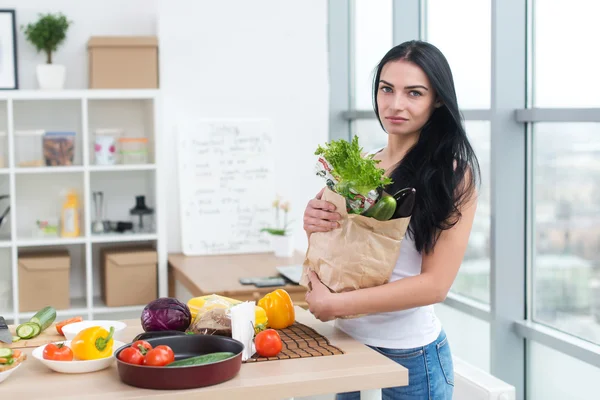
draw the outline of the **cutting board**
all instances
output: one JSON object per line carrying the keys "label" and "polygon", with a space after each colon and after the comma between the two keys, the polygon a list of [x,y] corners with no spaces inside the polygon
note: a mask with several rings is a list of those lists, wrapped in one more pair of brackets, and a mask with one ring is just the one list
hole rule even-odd
{"label": "cutting board", "polygon": [[282,350],[276,357],[262,357],[257,354],[243,362],[245,363],[260,362],[265,361],[291,359],[314,357],[339,355],[344,353],[341,349],[331,344],[327,338],[319,334],[312,328],[298,322],[295,322],[292,326],[277,331],[279,332],[282,342]]}
{"label": "cutting board", "polygon": [[[33,348],[41,346],[50,343],[60,341],[64,341],[67,339],[58,333],[56,329],[56,324],[54,323],[42,332],[36,337],[31,339],[22,339],[19,341],[8,344],[0,342],[0,348],[6,348],[4,347],[15,348]],[[18,325],[9,325],[9,329],[12,335],[16,337],[16,329]]]}

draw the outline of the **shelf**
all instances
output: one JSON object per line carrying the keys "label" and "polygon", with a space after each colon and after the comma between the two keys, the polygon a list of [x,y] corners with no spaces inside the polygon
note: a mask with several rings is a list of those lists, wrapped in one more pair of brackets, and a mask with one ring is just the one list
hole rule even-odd
{"label": "shelf", "polygon": [[20,174],[34,174],[57,173],[63,173],[84,172],[84,166],[54,166],[52,167],[15,167],[15,173]]}
{"label": "shelf", "polygon": [[156,170],[156,164],[138,164],[140,165],[132,164],[130,165],[122,164],[120,165],[104,166],[100,166],[94,165],[89,167],[90,171],[102,172],[121,171],[147,171]]}
{"label": "shelf", "polygon": [[[88,311],[85,298],[71,298],[71,307],[68,309],[57,309],[57,317],[82,316],[87,319],[87,315]],[[20,312],[19,315],[21,322],[30,318],[34,316],[37,311],[33,312]]]}
{"label": "shelf", "polygon": [[41,238],[19,239],[17,241],[17,246],[22,247],[48,246],[64,245],[81,244],[86,243],[86,237],[66,238],[58,237],[56,238],[50,237],[48,238]]}
{"label": "shelf", "polygon": [[115,233],[117,234],[93,234],[91,240],[92,243],[100,243],[119,242],[123,242],[146,241],[157,240],[158,236],[157,234],[147,234],[125,233],[121,234]]}
{"label": "shelf", "polygon": [[0,92],[0,101],[9,99],[20,100],[57,100],[80,99],[153,99],[158,95],[158,90],[152,89],[116,90],[90,89],[84,89],[82,90],[58,90],[54,91],[46,90],[24,90]]}
{"label": "shelf", "polygon": [[9,174],[10,170],[9,168],[1,168],[0,171],[0,175],[4,175]]}
{"label": "shelf", "polygon": [[0,240],[0,248],[7,248],[11,247],[12,242],[9,240]]}
{"label": "shelf", "polygon": [[112,307],[107,307],[104,302],[100,296],[95,296],[93,302],[93,313],[97,314],[100,313],[126,312],[141,312],[147,304],[130,306]]}

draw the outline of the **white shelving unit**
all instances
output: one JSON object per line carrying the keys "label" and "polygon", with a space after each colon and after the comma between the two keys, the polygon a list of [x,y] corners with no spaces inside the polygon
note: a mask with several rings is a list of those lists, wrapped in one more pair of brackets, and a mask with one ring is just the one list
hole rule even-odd
{"label": "white shelving unit", "polygon": [[[6,220],[0,227],[0,313],[8,322],[17,323],[32,316],[35,312],[19,312],[19,291],[18,256],[21,250],[73,249],[78,256],[71,258],[70,288],[71,308],[56,310],[60,317],[79,315],[89,318],[107,318],[114,314],[141,311],[145,304],[122,307],[108,307],[101,301],[100,284],[100,249],[107,246],[150,245],[156,249],[158,257],[158,296],[167,296],[167,270],[165,194],[160,185],[161,131],[159,91],[155,90],[84,90],[40,91],[20,90],[0,92],[0,132],[7,132],[0,139],[0,154],[4,161],[0,173],[0,194],[10,194],[10,212]],[[15,131],[33,129],[76,131],[74,166],[20,167],[17,153],[28,145],[20,143]],[[94,130],[102,128],[122,128],[125,136],[148,136],[149,163],[140,165],[117,164],[113,166],[95,165],[93,154]],[[104,191],[106,219],[114,221],[130,221],[129,209],[135,206],[135,196],[144,195],[148,206],[154,209],[154,230],[150,232],[93,234],[91,227],[95,214],[92,192],[98,190]],[[51,237],[33,237],[35,219],[59,216],[64,197],[61,192],[74,188],[80,196],[81,236],[73,238]],[[0,207],[0,214],[8,204],[6,200]]]}

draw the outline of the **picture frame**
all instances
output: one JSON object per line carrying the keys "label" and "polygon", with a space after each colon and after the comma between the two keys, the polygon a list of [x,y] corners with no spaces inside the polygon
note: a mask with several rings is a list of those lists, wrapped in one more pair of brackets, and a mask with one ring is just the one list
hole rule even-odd
{"label": "picture frame", "polygon": [[0,90],[15,90],[19,88],[18,79],[17,39],[16,13],[14,9],[0,9]]}

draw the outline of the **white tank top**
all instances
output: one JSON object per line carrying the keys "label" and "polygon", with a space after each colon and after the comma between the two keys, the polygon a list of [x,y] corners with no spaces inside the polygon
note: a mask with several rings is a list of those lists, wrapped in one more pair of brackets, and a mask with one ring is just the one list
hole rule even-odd
{"label": "white tank top", "polygon": [[[373,314],[353,319],[337,319],[334,325],[358,341],[371,346],[395,349],[407,349],[424,346],[436,340],[441,331],[441,323],[435,314],[433,305],[399,311]],[[398,259],[390,278],[390,282],[421,274],[422,256],[416,249],[414,241],[407,232],[402,242]]]}

